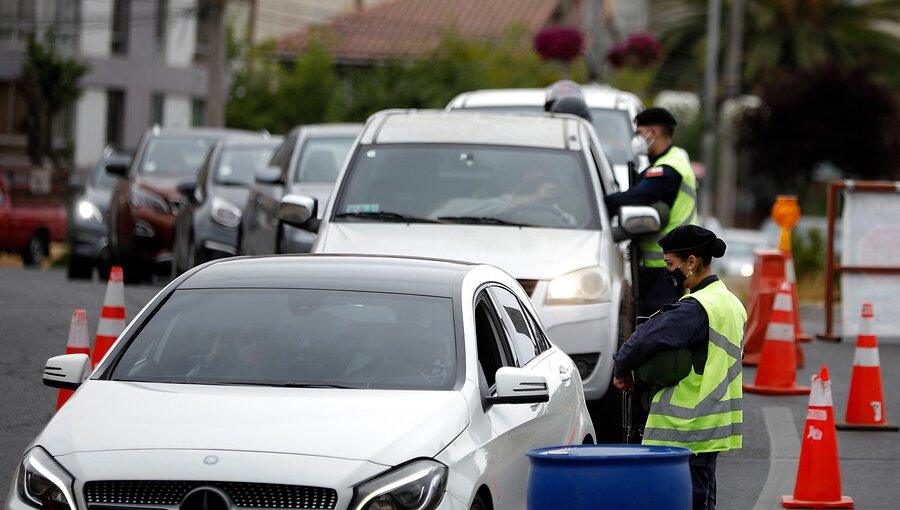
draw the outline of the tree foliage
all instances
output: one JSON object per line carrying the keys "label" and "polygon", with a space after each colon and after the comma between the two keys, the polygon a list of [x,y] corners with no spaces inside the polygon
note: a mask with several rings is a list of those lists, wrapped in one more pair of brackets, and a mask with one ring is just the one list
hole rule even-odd
{"label": "tree foliage", "polygon": [[62,56],[55,50],[55,34],[50,30],[45,37],[46,42],[42,42],[33,36],[29,37],[19,80],[17,84],[28,105],[28,113],[24,121],[24,130],[26,134],[28,155],[33,164],[42,165],[45,158],[49,158],[56,166],[60,166],[60,157],[52,148],[52,122],[53,118],[75,103],[85,91],[79,81],[88,70],[88,66],[72,58]]}

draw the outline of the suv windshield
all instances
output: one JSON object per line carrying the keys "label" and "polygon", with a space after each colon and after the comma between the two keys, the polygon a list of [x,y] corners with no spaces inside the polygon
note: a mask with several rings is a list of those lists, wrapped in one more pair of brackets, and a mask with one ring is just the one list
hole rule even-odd
{"label": "suv windshield", "polygon": [[148,142],[139,170],[143,175],[174,176],[195,176],[204,162],[215,140],[210,138],[191,136],[180,136],[178,137],[155,137]]}
{"label": "suv windshield", "polygon": [[214,182],[219,184],[244,187],[249,188],[254,182],[255,173],[258,169],[265,168],[276,146],[271,144],[257,146],[249,145],[227,146],[223,149],[218,161],[218,166],[215,173]]}
{"label": "suv windshield", "polygon": [[293,182],[324,182],[333,183],[336,179],[340,169],[355,139],[355,134],[343,137],[309,138],[304,145],[296,166],[293,170]]}
{"label": "suv windshield", "polygon": [[[634,128],[626,111],[603,108],[591,108],[592,122],[598,137],[612,162],[617,165],[626,165],[635,158],[631,146],[631,140],[634,134]],[[522,106],[465,106],[466,110],[492,111],[503,112],[521,112],[541,114],[545,111],[539,106]]]}
{"label": "suv windshield", "polygon": [[457,353],[453,324],[451,300],[447,298],[368,292],[298,289],[191,289],[176,291],[144,326],[127,347],[112,372],[112,380],[198,384],[445,390],[455,386]]}
{"label": "suv windshield", "polygon": [[362,146],[354,159],[334,210],[335,221],[429,222],[525,226],[578,229],[597,229],[599,224],[592,186],[581,152],[521,147],[450,145],[388,145]]}

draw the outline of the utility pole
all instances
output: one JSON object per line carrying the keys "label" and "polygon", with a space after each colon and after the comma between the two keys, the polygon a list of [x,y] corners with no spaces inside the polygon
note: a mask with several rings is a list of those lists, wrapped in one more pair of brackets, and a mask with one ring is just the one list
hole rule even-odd
{"label": "utility pole", "polygon": [[[736,199],[737,147],[737,127],[733,119],[726,119],[723,128],[723,136],[716,185],[716,213],[723,226],[730,227],[734,226]],[[731,5],[729,25],[729,39],[724,78],[726,90],[725,97],[733,101],[741,93],[742,72],[741,73],[744,14],[744,0],[731,0]]]}
{"label": "utility pole", "polygon": [[704,74],[703,105],[704,114],[703,143],[703,160],[705,167],[705,172],[700,192],[700,216],[706,218],[712,216],[712,186],[715,169],[714,159],[715,155],[717,117],[716,99],[718,70],[718,54],[720,27],[720,0],[708,0],[705,73]]}
{"label": "utility pole", "polygon": [[225,4],[224,0],[205,0],[207,9],[207,16],[206,20],[210,42],[209,47],[207,103],[207,124],[212,127],[224,127],[224,101],[225,52],[226,48],[224,18]]}

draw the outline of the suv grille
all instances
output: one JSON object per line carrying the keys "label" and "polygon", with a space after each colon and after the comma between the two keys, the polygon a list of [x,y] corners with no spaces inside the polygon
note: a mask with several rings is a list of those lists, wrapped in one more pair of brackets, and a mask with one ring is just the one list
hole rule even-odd
{"label": "suv grille", "polygon": [[532,295],[537,283],[537,280],[521,279],[517,282],[523,287],[523,288],[528,296],[532,296]]}
{"label": "suv grille", "polygon": [[165,508],[178,508],[190,492],[199,487],[208,487],[215,488],[227,494],[235,507],[244,508],[293,509],[334,509],[337,501],[337,492],[333,489],[327,488],[261,483],[187,481],[136,481],[93,481],[85,483],[84,491],[88,507],[93,510],[104,509]]}

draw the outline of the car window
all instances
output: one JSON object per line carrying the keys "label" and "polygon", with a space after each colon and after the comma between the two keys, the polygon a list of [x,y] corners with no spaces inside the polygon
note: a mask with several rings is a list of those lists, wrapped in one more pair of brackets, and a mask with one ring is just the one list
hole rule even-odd
{"label": "car window", "polygon": [[275,147],[271,145],[241,145],[239,146],[226,146],[218,159],[214,180],[216,184],[244,187],[248,188],[253,184],[256,171],[266,167],[273,153]]}
{"label": "car window", "polygon": [[297,139],[296,135],[292,135],[285,139],[281,145],[275,150],[268,164],[270,166],[278,166],[281,170],[281,179],[286,181],[287,177],[288,169]]}
{"label": "car window", "polygon": [[622,110],[591,108],[592,121],[598,137],[602,143],[609,158],[615,164],[624,165],[633,160],[634,156],[631,145],[631,140],[634,134],[634,130],[631,120],[626,112]]}
{"label": "car window", "polygon": [[292,171],[292,182],[325,182],[332,183],[336,180],[341,167],[355,140],[355,134],[350,136],[318,137],[307,138],[305,143]]}
{"label": "car window", "polygon": [[513,366],[509,349],[502,335],[500,321],[491,305],[488,296],[484,293],[476,300],[475,315],[476,339],[479,364],[489,388],[495,385],[496,370],[504,366]]}
{"label": "car window", "polygon": [[346,179],[342,183],[334,213],[336,221],[383,221],[398,217],[407,217],[450,223],[485,224],[506,224],[565,229],[598,229],[599,225],[595,196],[582,153],[575,151],[501,146],[423,144],[419,145],[377,145],[361,146]]}
{"label": "car window", "polygon": [[521,304],[512,292],[502,287],[494,286],[489,291],[499,312],[506,335],[514,352],[517,366],[522,367],[535,357],[540,354],[542,350],[533,336],[528,320]]}
{"label": "car window", "polygon": [[116,176],[106,171],[106,164],[112,161],[112,159],[101,159],[93,169],[90,176],[90,183],[94,188],[102,190],[111,190],[114,186],[117,180]]}
{"label": "car window", "polygon": [[195,176],[204,162],[214,142],[214,139],[203,137],[181,136],[183,137],[154,137],[147,143],[139,170],[141,174],[149,175],[172,176]]}
{"label": "car window", "polygon": [[110,374],[113,380],[182,383],[287,386],[303,385],[390,389],[450,389],[455,385],[457,352],[451,300],[447,298],[368,292],[292,289],[192,289],[176,291],[130,341]]}

